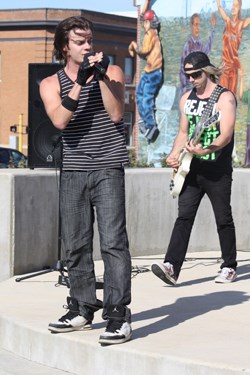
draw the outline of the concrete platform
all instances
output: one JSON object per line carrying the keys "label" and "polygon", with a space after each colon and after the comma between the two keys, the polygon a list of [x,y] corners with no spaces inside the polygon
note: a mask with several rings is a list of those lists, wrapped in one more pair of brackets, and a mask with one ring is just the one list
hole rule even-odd
{"label": "concrete platform", "polygon": [[[149,271],[152,263],[157,260],[162,260],[162,256],[133,257],[132,301],[131,306],[133,317],[133,340],[120,345],[103,347],[98,344],[98,339],[105,326],[101,318],[101,312],[96,313],[92,331],[74,332],[63,334],[51,334],[47,329],[48,323],[64,314],[63,306],[69,289],[63,286],[56,286],[59,274],[55,271],[16,283],[16,277],[0,283],[0,294],[1,298],[0,311],[0,375],[27,374],[61,375],[65,373],[84,375],[127,375],[131,374],[142,375],[225,375],[250,374],[250,321],[249,317],[250,307],[250,251],[238,252],[238,279],[232,284],[215,284],[214,277],[218,274],[220,263],[220,253],[214,251],[189,253],[176,287],[167,286]],[[27,366],[16,373],[10,364],[9,369],[5,358],[15,356],[17,363]],[[102,276],[103,272],[101,261],[96,261],[96,276]],[[98,290],[98,296],[102,298],[102,290]],[[3,357],[5,360],[3,369]]]}

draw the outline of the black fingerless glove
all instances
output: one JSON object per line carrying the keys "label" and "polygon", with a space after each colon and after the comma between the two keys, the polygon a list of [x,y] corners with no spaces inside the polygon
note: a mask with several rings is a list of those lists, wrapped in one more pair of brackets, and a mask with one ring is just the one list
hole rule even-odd
{"label": "black fingerless glove", "polygon": [[107,69],[109,65],[110,61],[109,57],[107,55],[103,54],[103,56],[102,60],[95,65],[95,79],[98,80],[103,80],[106,74]]}
{"label": "black fingerless glove", "polygon": [[85,54],[84,57],[84,59],[82,63],[79,68],[76,81],[79,85],[84,86],[86,83],[89,77],[94,74],[94,66],[90,66],[90,64],[88,58],[89,54]]}

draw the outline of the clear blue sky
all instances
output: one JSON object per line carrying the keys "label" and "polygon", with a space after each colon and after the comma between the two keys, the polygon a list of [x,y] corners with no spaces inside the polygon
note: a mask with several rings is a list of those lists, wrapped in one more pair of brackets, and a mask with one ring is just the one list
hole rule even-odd
{"label": "clear blue sky", "polygon": [[136,11],[136,7],[133,6],[134,1],[132,0],[84,0],[24,0],[0,0],[0,9],[18,9],[37,8],[41,8],[78,9],[83,9],[96,11],[103,12],[125,12]]}
{"label": "clear blue sky", "polygon": [[[132,14],[125,14],[125,15],[137,17],[137,8],[133,5],[135,0],[24,0],[0,0],[0,9],[16,9],[39,8],[79,9],[83,9],[109,13],[124,12],[132,12]],[[171,0],[152,0],[153,8],[157,14],[171,17],[186,16],[186,6],[188,9],[188,16],[195,12],[200,12],[203,7],[204,11],[208,8],[213,11],[217,11],[216,0],[175,0],[171,2]],[[221,4],[229,10],[231,10],[233,0],[221,0]],[[250,8],[250,0],[243,0],[242,9],[246,9]],[[145,0],[136,0],[136,4],[143,4]],[[166,6],[167,2],[172,5],[169,7]]]}

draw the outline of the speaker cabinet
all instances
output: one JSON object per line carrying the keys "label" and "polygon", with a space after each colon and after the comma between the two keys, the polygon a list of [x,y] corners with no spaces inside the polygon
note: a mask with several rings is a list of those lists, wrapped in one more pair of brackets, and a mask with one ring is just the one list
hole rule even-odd
{"label": "speaker cabinet", "polygon": [[32,169],[37,168],[55,168],[60,167],[61,161],[61,143],[60,141],[61,131],[55,128],[47,115],[42,101],[40,96],[39,89],[40,83],[45,77],[55,74],[61,67],[61,65],[49,63],[31,63],[29,66],[29,87],[28,96],[29,100],[28,113],[28,167]]}

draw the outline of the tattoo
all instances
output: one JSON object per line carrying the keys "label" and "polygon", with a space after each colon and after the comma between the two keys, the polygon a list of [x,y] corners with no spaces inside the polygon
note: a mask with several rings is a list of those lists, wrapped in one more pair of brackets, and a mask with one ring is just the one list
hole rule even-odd
{"label": "tattoo", "polygon": [[234,99],[233,98],[229,100],[230,104],[235,105],[236,104]]}

